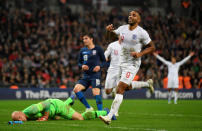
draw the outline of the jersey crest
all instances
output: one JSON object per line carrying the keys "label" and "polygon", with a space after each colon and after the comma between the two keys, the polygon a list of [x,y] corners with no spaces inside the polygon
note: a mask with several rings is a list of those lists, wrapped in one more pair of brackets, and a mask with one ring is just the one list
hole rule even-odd
{"label": "jersey crest", "polygon": [[135,34],[133,34],[132,37],[133,40],[136,40],[137,39],[137,35]]}
{"label": "jersey crest", "polygon": [[96,50],[93,50],[93,55],[96,55]]}

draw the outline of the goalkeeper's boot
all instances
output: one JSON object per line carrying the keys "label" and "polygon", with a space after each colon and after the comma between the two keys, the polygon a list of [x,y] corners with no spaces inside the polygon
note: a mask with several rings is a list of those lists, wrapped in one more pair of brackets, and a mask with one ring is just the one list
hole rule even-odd
{"label": "goalkeeper's boot", "polygon": [[86,108],[85,112],[94,111],[93,107],[89,107],[91,108]]}
{"label": "goalkeeper's boot", "polygon": [[[111,120],[117,120],[116,115],[113,115]],[[105,111],[107,111],[107,115],[108,115],[110,111],[109,110],[108,108],[104,108]]]}
{"label": "goalkeeper's boot", "polygon": [[154,93],[153,81],[154,80],[151,79],[147,80],[148,85],[149,83],[149,87],[148,87],[151,93]]}
{"label": "goalkeeper's boot", "polygon": [[102,120],[105,124],[109,125],[111,123],[111,119],[107,116],[99,116],[100,120]]}

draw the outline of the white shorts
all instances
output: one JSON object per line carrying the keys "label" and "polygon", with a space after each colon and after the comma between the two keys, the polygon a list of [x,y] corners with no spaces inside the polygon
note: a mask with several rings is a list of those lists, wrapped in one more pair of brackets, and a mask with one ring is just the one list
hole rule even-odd
{"label": "white shorts", "polygon": [[120,81],[129,85],[130,85],[132,81],[137,73],[139,69],[139,67],[129,66],[125,67],[121,66],[123,67],[120,67],[120,71],[121,77]]}
{"label": "white shorts", "polygon": [[119,70],[115,71],[108,71],[105,84],[105,89],[111,89],[116,87],[117,86],[120,79]]}
{"label": "white shorts", "polygon": [[176,80],[169,80],[168,78],[168,83],[167,88],[178,88],[179,87],[179,83],[178,79]]}

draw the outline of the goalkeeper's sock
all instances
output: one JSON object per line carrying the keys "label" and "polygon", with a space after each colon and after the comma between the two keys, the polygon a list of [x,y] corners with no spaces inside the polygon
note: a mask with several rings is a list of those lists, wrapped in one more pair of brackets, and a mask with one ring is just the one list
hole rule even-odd
{"label": "goalkeeper's sock", "polygon": [[107,115],[107,111],[103,110],[104,111],[95,111],[96,113],[96,117],[102,116],[106,116]]}
{"label": "goalkeeper's sock", "polygon": [[136,89],[145,87],[149,87],[149,86],[148,82],[138,81],[132,81],[132,89]]}
{"label": "goalkeeper's sock", "polygon": [[106,116],[107,115],[107,111],[89,111],[82,113],[83,118],[86,120],[94,119],[99,117],[100,116]]}
{"label": "goalkeeper's sock", "polygon": [[98,110],[102,110],[103,106],[102,102],[102,98],[101,95],[97,95],[93,97],[96,99],[97,108]]}
{"label": "goalkeeper's sock", "polygon": [[67,105],[71,104],[72,102],[73,104],[73,100],[70,96],[64,103]]}
{"label": "goalkeeper's sock", "polygon": [[80,91],[76,93],[77,98],[83,103],[86,108],[90,108],[90,106],[84,96],[82,92]]}
{"label": "goalkeeper's sock", "polygon": [[111,109],[108,115],[109,118],[111,119],[116,112],[118,112],[118,111],[123,99],[123,95],[121,94],[116,94],[115,98],[112,104]]}

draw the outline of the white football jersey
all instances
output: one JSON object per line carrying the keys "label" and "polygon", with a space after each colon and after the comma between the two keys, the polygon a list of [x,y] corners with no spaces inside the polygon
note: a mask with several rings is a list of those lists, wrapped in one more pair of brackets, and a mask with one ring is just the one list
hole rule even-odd
{"label": "white football jersey", "polygon": [[119,60],[120,52],[121,48],[119,43],[120,42],[116,41],[114,42],[113,42],[109,44],[107,49],[104,54],[105,54],[105,58],[108,59],[110,56],[111,61],[110,62],[110,68],[109,66],[108,71],[117,70],[119,69]]}
{"label": "white football jersey", "polygon": [[141,58],[134,58],[134,57],[130,55],[130,53],[135,51],[136,52],[141,52],[143,45],[145,45],[149,44],[151,40],[147,31],[142,28],[143,27],[137,26],[135,29],[131,30],[133,31],[129,30],[129,24],[121,26],[119,28],[114,31],[117,35],[119,35],[122,41],[120,45],[121,45],[120,62],[120,66],[131,66],[140,67],[141,62]]}

